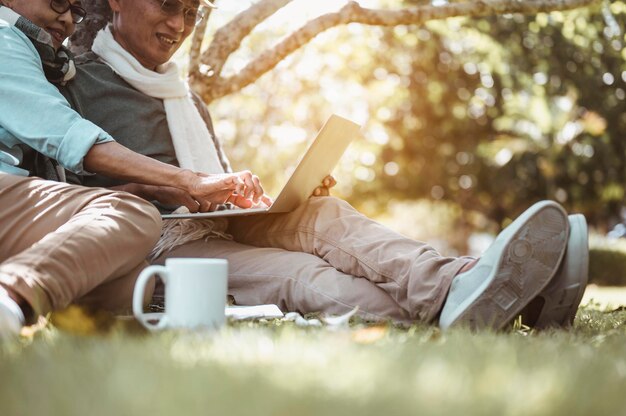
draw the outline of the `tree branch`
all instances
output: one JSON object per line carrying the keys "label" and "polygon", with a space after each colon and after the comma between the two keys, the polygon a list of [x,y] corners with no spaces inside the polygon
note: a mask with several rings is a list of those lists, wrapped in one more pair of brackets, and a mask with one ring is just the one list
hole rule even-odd
{"label": "tree branch", "polygon": [[201,54],[201,49],[203,40],[206,32],[208,21],[211,15],[212,9],[207,8],[205,12],[206,13],[204,19],[198,24],[194,30],[192,37],[190,50],[189,57],[189,73],[193,73],[198,71]]}
{"label": "tree branch", "polygon": [[[237,91],[248,85],[273,68],[286,57],[321,33],[335,26],[352,23],[380,26],[419,25],[431,20],[440,20],[453,17],[481,17],[514,13],[533,14],[545,12],[570,10],[591,5],[600,0],[477,0],[436,6],[420,6],[404,10],[380,10],[363,8],[352,0],[339,11],[321,16],[307,23],[271,49],[267,50],[254,59],[236,75],[225,78],[218,76],[227,57],[238,47],[244,37],[259,23],[258,18],[253,27],[249,25],[235,36],[236,41],[230,40],[226,42],[226,48],[219,44],[224,41],[216,37],[212,45],[214,49],[210,57],[207,50],[202,60],[218,70],[209,75],[192,79],[193,86],[206,102],[210,101]],[[221,29],[221,36],[228,39],[228,24]],[[291,0],[265,0],[257,4],[280,2],[286,3]]]}
{"label": "tree branch", "polygon": [[254,28],[287,4],[293,0],[262,0],[238,15],[227,24],[219,29],[215,34],[210,46],[201,57],[201,62],[208,67],[209,72],[201,75],[197,67],[191,67],[190,76],[192,80],[195,78],[199,80],[206,76],[213,77],[218,77],[228,57],[239,48],[244,38],[249,35]]}

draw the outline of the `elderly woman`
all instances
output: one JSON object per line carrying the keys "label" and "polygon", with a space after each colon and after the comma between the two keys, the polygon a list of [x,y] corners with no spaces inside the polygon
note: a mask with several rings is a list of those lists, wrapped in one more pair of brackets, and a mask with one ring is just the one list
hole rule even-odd
{"label": "elderly woman", "polygon": [[[1,0],[0,6],[0,152],[0,338],[15,335],[25,323],[35,320],[37,316],[77,301],[112,310],[129,307],[135,278],[145,264],[144,259],[159,237],[161,224],[160,216],[151,204],[124,192],[78,187],[64,183],[64,169],[77,173],[96,173],[176,191],[187,196],[192,210],[207,211],[212,204],[235,200],[246,206],[240,195],[256,199],[263,191],[248,173],[206,175],[174,167],[137,154],[116,143],[110,135],[72,110],[52,83],[65,83],[73,77],[74,69],[71,54],[61,45],[86,15],[79,0]],[[59,182],[29,176],[55,179]]]}

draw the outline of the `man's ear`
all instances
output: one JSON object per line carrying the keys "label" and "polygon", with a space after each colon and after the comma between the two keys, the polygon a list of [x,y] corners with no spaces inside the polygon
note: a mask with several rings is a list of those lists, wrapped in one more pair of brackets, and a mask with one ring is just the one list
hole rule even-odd
{"label": "man's ear", "polygon": [[110,7],[114,13],[116,13],[120,11],[120,4],[122,0],[108,0]]}

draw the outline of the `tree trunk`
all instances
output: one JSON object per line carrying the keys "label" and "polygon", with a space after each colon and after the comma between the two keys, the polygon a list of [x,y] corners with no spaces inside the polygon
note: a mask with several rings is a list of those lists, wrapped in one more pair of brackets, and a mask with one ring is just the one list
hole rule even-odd
{"label": "tree trunk", "polygon": [[70,48],[75,55],[79,55],[90,50],[94,39],[98,31],[105,27],[112,17],[112,13],[107,0],[83,0],[82,4],[87,12],[87,16],[83,22],[77,26],[77,30],[70,38]]}

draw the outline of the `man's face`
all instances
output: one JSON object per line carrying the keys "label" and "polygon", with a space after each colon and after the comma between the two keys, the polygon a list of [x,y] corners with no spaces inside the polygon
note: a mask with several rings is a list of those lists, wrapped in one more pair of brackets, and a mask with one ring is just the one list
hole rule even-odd
{"label": "man's face", "polygon": [[[75,26],[72,20],[71,13],[69,10],[64,13],[60,14],[54,11],[50,5],[50,0],[5,0],[5,4],[17,13],[33,22],[35,24],[46,31],[52,36],[52,40],[54,47],[58,49],[64,40],[74,32]],[[71,4],[81,6],[81,0],[70,0]],[[69,5],[66,1],[58,0],[59,7]]]}
{"label": "man's face", "polygon": [[[163,12],[161,8],[162,0],[108,0],[114,12],[113,23],[113,34],[117,42],[132,55],[145,67],[152,70],[168,61],[194,29],[194,25],[185,24],[182,11],[173,15],[169,15]],[[181,2],[188,8],[198,8],[199,0],[186,0]]]}

